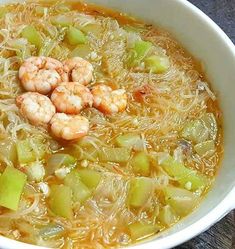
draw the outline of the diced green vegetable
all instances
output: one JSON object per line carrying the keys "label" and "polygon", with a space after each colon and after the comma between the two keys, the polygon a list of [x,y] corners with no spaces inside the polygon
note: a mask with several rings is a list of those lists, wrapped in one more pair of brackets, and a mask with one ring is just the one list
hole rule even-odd
{"label": "diced green vegetable", "polygon": [[52,238],[57,236],[61,236],[64,232],[64,227],[58,224],[57,224],[54,223],[50,224],[44,227],[39,230],[39,236],[43,238],[43,239],[47,239]]}
{"label": "diced green vegetable", "polygon": [[76,203],[78,200],[81,204],[82,203],[86,200],[91,196],[91,192],[87,186],[80,180],[80,176],[78,172],[77,171],[73,171],[67,175],[64,180],[64,184],[72,189],[73,195],[73,199]]}
{"label": "diced green vegetable", "polygon": [[18,141],[16,145],[18,158],[19,163],[27,163],[32,162],[36,160],[36,156],[29,142],[29,140],[21,140],[23,141]]}
{"label": "diced green vegetable", "polygon": [[195,190],[200,189],[204,189],[207,185],[208,181],[204,176],[200,175],[194,170],[187,168],[182,164],[176,161],[170,156],[169,155],[161,164],[161,165],[164,169],[171,177],[175,177],[175,178],[181,185],[183,188],[188,183],[190,183],[190,190],[194,191]]}
{"label": "diced green vegetable", "polygon": [[27,179],[27,177],[25,174],[18,170],[13,167],[7,166],[3,173],[0,177],[0,206],[2,206],[13,210],[17,210],[22,192]]}
{"label": "diced green vegetable", "polygon": [[47,12],[48,9],[46,7],[40,6],[36,6],[35,9],[35,13],[40,16],[43,16],[45,12]]}
{"label": "diced green vegetable", "polygon": [[211,140],[215,140],[217,136],[218,129],[217,124],[215,117],[213,113],[205,113],[200,119],[192,121],[186,124],[182,131],[182,136],[185,138],[190,140],[195,143],[200,143],[205,141],[209,139]]}
{"label": "diced green vegetable", "polygon": [[218,129],[218,128],[217,124],[216,119],[213,113],[208,113],[204,114],[201,118],[201,120],[208,129],[209,131],[211,141],[212,140],[216,140]]}
{"label": "diced green vegetable", "polygon": [[150,162],[148,156],[145,152],[139,152],[135,154],[131,160],[131,164],[134,171],[134,172],[143,176],[148,176],[150,172]]}
{"label": "diced green vegetable", "polygon": [[[40,159],[44,156],[45,152],[45,148],[43,144],[43,141],[40,140],[35,138],[35,139],[28,140],[30,139],[22,140],[18,141],[16,144],[16,146],[18,158],[19,163],[23,163],[21,164],[32,162],[36,160],[36,159]],[[37,148],[38,154],[33,149],[33,143],[36,148]]]}
{"label": "diced green vegetable", "polygon": [[84,160],[93,161],[93,162],[97,160],[98,158],[98,151],[94,146],[90,145],[86,145],[82,146],[79,142],[79,144],[74,145],[71,150],[72,154],[79,160]]}
{"label": "diced green vegetable", "polygon": [[146,58],[145,61],[145,65],[147,69],[148,70],[153,73],[163,73],[168,69],[170,65],[169,60],[169,58],[165,56],[165,57],[154,55],[151,56]]}
{"label": "diced green vegetable", "polygon": [[70,187],[62,185],[52,185],[51,187],[51,191],[49,199],[49,205],[52,212],[57,215],[66,218],[71,219],[73,215],[72,206],[72,191]]}
{"label": "diced green vegetable", "polygon": [[64,27],[68,27],[72,25],[72,18],[68,16],[62,15],[56,15],[58,16],[53,16],[51,19],[51,23],[56,26]]}
{"label": "diced green vegetable", "polygon": [[1,8],[0,6],[0,18],[2,18],[6,15],[8,11],[7,7],[2,6]]}
{"label": "diced green vegetable", "polygon": [[90,189],[95,189],[98,185],[101,179],[101,174],[98,172],[94,170],[88,169],[82,169],[78,171],[78,176],[79,174],[80,179],[82,182],[83,183]]}
{"label": "diced green vegetable", "polygon": [[16,146],[14,142],[10,139],[8,139],[0,141],[0,161],[5,163],[8,164],[16,164],[17,158]]}
{"label": "diced green vegetable", "polygon": [[117,162],[118,163],[127,162],[129,160],[131,152],[131,150],[127,148],[116,148],[104,147],[100,149],[98,153],[99,157],[100,160],[103,161]]}
{"label": "diced green vegetable", "polygon": [[138,222],[137,222],[129,225],[128,226],[130,234],[132,240],[138,240],[143,239],[152,235],[160,231],[160,228],[156,225],[149,224],[145,224]]}
{"label": "diced green vegetable", "polygon": [[182,131],[182,137],[186,139],[190,140],[195,143],[199,143],[205,141],[209,138],[209,131],[205,125],[199,120],[194,120],[196,121],[192,121],[186,124]]}
{"label": "diced green vegetable", "polygon": [[69,57],[81,57],[85,59],[87,58],[87,57],[92,51],[89,45],[87,44],[81,44],[77,46],[69,55]]}
{"label": "diced green vegetable", "polygon": [[166,203],[170,205],[178,215],[183,216],[187,215],[189,213],[197,206],[198,202],[198,197],[191,192],[187,190],[170,186],[169,186],[164,189],[164,191]]}
{"label": "diced green vegetable", "polygon": [[30,139],[30,143],[32,147],[32,148],[36,148],[35,153],[36,158],[38,159],[42,159],[45,155],[46,151],[46,147],[43,139],[41,138],[39,138],[35,137],[37,138],[32,138]]}
{"label": "diced green vegetable", "polygon": [[35,28],[34,26],[30,25],[27,26],[23,29],[21,34],[23,38],[26,38],[30,43],[34,45],[39,49],[41,48],[42,44],[42,39],[39,33]]}
{"label": "diced green vegetable", "polygon": [[88,24],[85,26],[79,27],[80,30],[87,34],[91,33],[92,34],[96,36],[97,37],[101,35],[103,31],[103,29],[101,25],[95,24]]}
{"label": "diced green vegetable", "polygon": [[85,42],[87,41],[86,37],[83,32],[78,29],[71,26],[70,26],[67,31],[66,35],[66,39],[70,45],[75,45],[87,43]]}
{"label": "diced green vegetable", "polygon": [[132,179],[130,183],[130,186],[128,196],[128,205],[132,206],[130,207],[138,208],[143,206],[147,201],[151,195],[152,193],[153,188],[153,184],[151,179],[146,177],[137,177],[133,179]]}
{"label": "diced green vegetable", "polygon": [[75,165],[75,164],[77,160],[72,156],[68,154],[61,153],[58,153],[51,155],[47,161],[47,165],[46,170],[47,174],[50,175],[54,173],[57,169],[62,167],[63,166],[67,167]]}
{"label": "diced green vegetable", "polygon": [[147,54],[151,47],[153,46],[151,42],[145,41],[136,41],[135,46],[134,44],[134,49],[136,53],[137,56],[135,57],[138,59],[143,59]]}
{"label": "diced green vegetable", "polygon": [[167,226],[170,226],[174,224],[178,219],[178,218],[174,211],[171,207],[172,206],[166,205],[168,206],[165,206],[161,209],[159,213],[158,218],[160,221],[162,223]]}
{"label": "diced green vegetable", "polygon": [[140,136],[136,134],[129,133],[127,134],[121,135],[116,138],[116,142],[117,146],[122,147],[133,148],[137,150],[138,150],[141,145],[139,144],[143,144],[143,142]]}
{"label": "diced green vegetable", "polygon": [[139,64],[139,62],[143,60],[148,53],[152,46],[153,46],[151,42],[145,41],[136,41],[134,46],[132,50],[131,51],[131,56],[129,62],[130,66],[134,66],[138,64]]}
{"label": "diced green vegetable", "polygon": [[208,158],[214,154],[215,152],[215,144],[213,140],[209,140],[198,144],[194,146],[194,149],[197,153],[199,155],[202,157],[204,157]]}

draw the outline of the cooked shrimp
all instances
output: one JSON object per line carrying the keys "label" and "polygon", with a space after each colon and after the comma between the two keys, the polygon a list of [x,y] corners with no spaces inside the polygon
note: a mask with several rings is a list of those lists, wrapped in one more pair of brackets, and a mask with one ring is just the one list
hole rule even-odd
{"label": "cooked shrimp", "polygon": [[58,112],[63,112],[69,114],[77,114],[84,108],[88,106],[92,107],[93,101],[93,96],[90,91],[87,87],[76,82],[64,82],[59,85],[59,86],[55,88],[53,92],[52,91],[51,99],[54,105],[55,105]]}
{"label": "cooked shrimp", "polygon": [[89,122],[85,117],[78,115],[69,115],[62,113],[56,113],[53,117],[50,122],[51,126],[51,132],[57,137],[66,140],[74,140],[80,138],[84,136],[88,133],[89,129]]}
{"label": "cooked shrimp", "polygon": [[87,61],[80,57],[72,57],[74,58],[67,59],[67,60],[63,62],[64,66],[64,70],[71,78],[68,80],[72,81],[77,82],[81,84],[86,85],[92,80],[93,68],[93,66]]}
{"label": "cooked shrimp", "polygon": [[41,56],[39,57],[31,57],[25,60],[21,66],[19,70],[19,78],[25,90],[33,92],[37,92],[43,94],[47,94],[53,90],[60,82],[64,81],[68,81],[68,75],[64,72],[63,68],[63,64],[59,61],[55,59],[48,57]]}
{"label": "cooked shrimp", "polygon": [[28,92],[21,95],[16,98],[16,103],[19,108],[22,115],[26,117],[30,122],[31,123],[35,125],[44,125],[50,122],[51,119],[55,113],[55,108],[51,101],[48,97],[38,93],[32,92]]}
{"label": "cooked shrimp", "polygon": [[127,96],[124,89],[112,90],[112,88],[106,85],[100,84],[95,86],[94,86],[91,92],[92,92],[94,100],[94,107],[106,114],[110,114],[124,111],[126,109],[127,103]]}

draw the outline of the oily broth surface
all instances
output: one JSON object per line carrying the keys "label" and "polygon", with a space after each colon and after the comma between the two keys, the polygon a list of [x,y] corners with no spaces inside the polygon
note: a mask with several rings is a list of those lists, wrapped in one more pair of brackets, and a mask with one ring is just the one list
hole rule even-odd
{"label": "oily broth surface", "polygon": [[[20,53],[13,45],[14,40],[19,39],[22,30],[26,24],[33,24],[39,30],[45,44],[50,43],[44,50],[45,55],[61,60],[68,58],[74,47],[68,45],[64,39],[66,28],[57,29],[50,22],[51,16],[62,14],[71,17],[78,26],[97,23],[103,28],[98,37],[88,33],[88,44],[96,56],[87,56],[94,68],[94,80],[89,86],[99,83],[104,83],[116,88],[125,88],[128,95],[128,106],[125,112],[109,116],[105,116],[94,108],[83,109],[82,114],[90,120],[91,126],[88,137],[98,151],[102,147],[116,147],[115,140],[120,134],[137,133],[145,142],[143,150],[154,157],[155,153],[167,152],[172,155],[177,152],[181,138],[181,132],[186,122],[197,119],[207,112],[211,112],[215,115],[218,125],[218,133],[216,143],[216,152],[209,158],[201,158],[195,155],[184,158],[184,163],[190,168],[195,169],[209,178],[213,181],[223,153],[222,144],[221,112],[217,100],[213,101],[207,91],[198,89],[198,81],[207,81],[197,61],[188,53],[165,31],[121,14],[91,5],[70,3],[71,12],[60,12],[59,3],[30,3],[9,5],[9,12],[0,22],[1,45],[0,58],[0,109],[1,131],[0,136],[3,141],[14,142],[24,139],[38,138],[43,140],[46,153],[42,162],[46,168],[47,159],[50,154],[60,151],[74,155],[72,144],[54,140],[44,129],[30,125],[25,118],[21,116],[15,104],[15,97],[23,92],[18,79],[18,70],[25,56],[28,47],[32,56],[38,53],[32,45],[26,44]],[[164,196],[161,189],[151,196],[145,206],[137,210],[130,209],[127,205],[128,192],[130,179],[136,176],[129,161],[125,163],[102,162],[98,160],[79,160],[79,156],[86,151],[81,146],[78,158],[77,168],[82,168],[83,166],[100,171],[102,175],[102,181],[94,191],[91,198],[82,205],[78,203],[74,203],[74,218],[70,220],[56,216],[48,209],[48,199],[40,192],[38,183],[28,182],[23,193],[18,211],[12,212],[4,208],[0,208],[0,233],[10,238],[38,245],[57,248],[112,248],[133,243],[128,230],[127,225],[134,222],[140,221],[157,225],[161,231],[168,228],[157,219],[158,212],[165,205]],[[157,46],[159,55],[167,55],[170,60],[170,68],[166,73],[156,74],[140,72],[126,66],[128,44],[136,36],[128,35],[123,27],[127,25],[136,27],[141,30],[140,37],[144,40],[150,41]],[[163,186],[170,184],[178,186],[173,180],[166,177],[155,159],[151,159],[151,169],[149,177],[158,179]],[[45,240],[38,235],[41,228],[51,223],[56,223],[64,227],[64,232],[60,235]],[[2,155],[1,160],[1,171],[10,163],[21,170],[26,166],[19,165],[16,161],[12,163]],[[60,180],[53,174],[45,177],[44,181],[49,185],[54,184],[62,184],[64,180]],[[47,7],[49,11],[40,18],[35,14],[35,7],[40,5]],[[136,92],[144,87],[144,97],[142,102],[136,101]]]}

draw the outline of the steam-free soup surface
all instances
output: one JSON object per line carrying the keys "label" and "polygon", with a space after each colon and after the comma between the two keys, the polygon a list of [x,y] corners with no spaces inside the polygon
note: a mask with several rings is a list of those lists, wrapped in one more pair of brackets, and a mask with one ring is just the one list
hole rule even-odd
{"label": "steam-free soup surface", "polygon": [[[63,2],[45,2],[31,2],[1,6],[0,11],[0,165],[0,234],[9,238],[45,247],[74,249],[103,248],[112,248],[129,245],[147,237],[155,235],[172,226],[194,210],[198,206],[214,180],[222,154],[222,142],[221,115],[215,95],[208,84],[199,65],[167,32],[124,15],[93,6]],[[80,114],[89,120],[90,127],[87,135],[75,141],[66,142],[51,135],[50,129],[30,123],[26,117],[21,114],[15,103],[15,98],[25,92],[18,78],[18,71],[23,62],[30,56],[48,56],[61,61],[74,57],[82,57],[93,65],[93,80],[86,86],[91,90],[101,83],[114,89],[125,89],[127,94],[127,108],[117,113],[105,113],[93,107],[84,108]]]}

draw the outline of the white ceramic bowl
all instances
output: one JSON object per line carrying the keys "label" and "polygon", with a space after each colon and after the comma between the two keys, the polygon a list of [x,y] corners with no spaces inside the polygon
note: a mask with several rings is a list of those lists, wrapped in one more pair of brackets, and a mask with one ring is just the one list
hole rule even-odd
{"label": "white ceramic bowl", "polygon": [[[178,224],[157,237],[143,243],[129,248],[138,249],[148,249],[153,248],[164,249],[173,247],[182,243],[201,233],[207,229],[235,207],[235,108],[235,48],[233,44],[221,29],[209,18],[197,8],[185,0],[91,0],[91,2],[110,7],[123,12],[129,13],[146,21],[163,27],[170,31],[181,43],[186,48],[197,58],[204,63],[207,76],[212,83],[213,88],[217,92],[224,117],[224,156],[219,174],[211,191],[198,209]],[[42,248],[37,246],[28,245],[2,237],[0,237],[0,248],[7,249],[16,249],[20,248],[29,249],[33,249]],[[8,1],[0,0],[0,4]]]}

